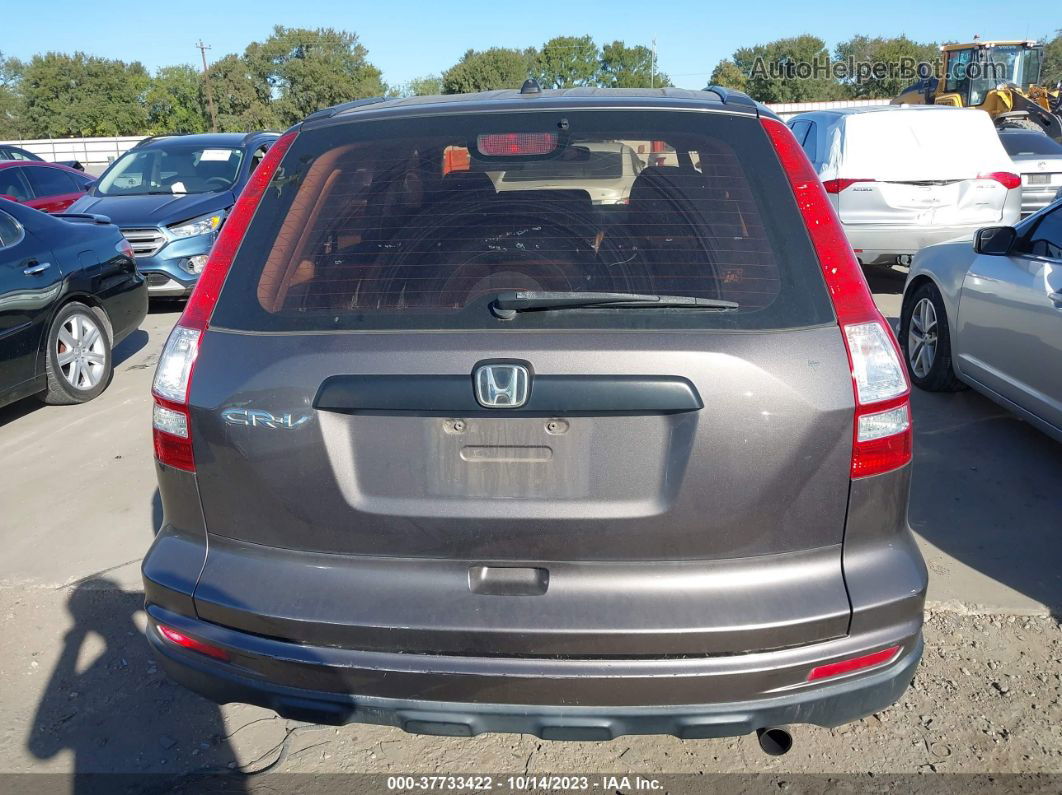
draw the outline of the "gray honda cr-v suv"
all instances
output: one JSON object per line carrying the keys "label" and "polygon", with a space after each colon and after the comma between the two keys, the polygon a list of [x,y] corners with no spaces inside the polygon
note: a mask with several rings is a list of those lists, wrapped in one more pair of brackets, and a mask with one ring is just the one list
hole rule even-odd
{"label": "gray honda cr-v suv", "polygon": [[[926,571],[906,522],[912,438],[906,376],[893,334],[877,310],[821,185],[788,128],[765,108],[726,90],[539,90],[532,85],[519,92],[358,102],[316,113],[281,137],[252,177],[221,233],[198,287],[164,349],[154,383],[154,440],[165,521],[143,565],[150,641],[173,678],[214,699],[264,704],[287,717],[324,722],[364,721],[446,736],[510,730],[556,739],[605,739],[628,733],[670,733],[687,739],[733,735],[794,723],[836,725],[877,711],[900,697],[919,660]],[[623,156],[637,164],[624,196],[594,197],[585,184],[628,172]]]}

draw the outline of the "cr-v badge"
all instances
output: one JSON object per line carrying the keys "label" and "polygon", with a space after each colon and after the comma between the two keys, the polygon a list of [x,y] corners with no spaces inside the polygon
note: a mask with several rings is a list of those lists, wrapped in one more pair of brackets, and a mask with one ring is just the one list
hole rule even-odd
{"label": "cr-v badge", "polygon": [[312,419],[311,414],[297,414],[287,413],[280,415],[275,415],[267,411],[242,408],[230,408],[222,411],[221,415],[227,424],[251,427],[262,427],[274,429],[285,429],[292,430],[302,426]]}
{"label": "cr-v badge", "polygon": [[530,388],[530,375],[527,367],[517,364],[505,363],[481,364],[474,371],[475,396],[478,402],[486,408],[517,408],[524,405],[528,399]]}

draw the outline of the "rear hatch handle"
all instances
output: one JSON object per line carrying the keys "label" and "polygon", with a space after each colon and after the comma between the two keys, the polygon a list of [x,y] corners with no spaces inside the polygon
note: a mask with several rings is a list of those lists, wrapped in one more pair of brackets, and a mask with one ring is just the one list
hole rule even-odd
{"label": "rear hatch handle", "polygon": [[534,375],[531,380],[529,395],[525,403],[518,407],[484,407],[476,400],[473,375],[414,374],[388,375],[332,375],[322,383],[313,402],[314,409],[349,414],[447,416],[597,416],[673,414],[699,411],[704,404],[694,385],[688,379],[678,376],[648,375]]}

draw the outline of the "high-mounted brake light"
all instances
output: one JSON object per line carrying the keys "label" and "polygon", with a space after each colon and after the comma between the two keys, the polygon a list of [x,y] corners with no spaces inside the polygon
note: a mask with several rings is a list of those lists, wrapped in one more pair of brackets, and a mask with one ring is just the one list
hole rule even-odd
{"label": "high-mounted brake light", "polygon": [[873,667],[881,666],[896,660],[902,648],[897,645],[880,651],[854,658],[818,666],[812,669],[808,675],[807,682],[838,676]]}
{"label": "high-mounted brake light", "polygon": [[891,328],[876,307],[862,271],[823,186],[791,131],[781,122],[764,117],[760,122],[772,143],[788,179],[821,267],[829,294],[834,306],[849,360],[855,404],[850,475],[853,479],[887,472],[906,465],[912,458],[912,430],[909,402],[910,389],[897,342]]}
{"label": "high-mounted brake light", "polygon": [[272,146],[247,183],[212,248],[206,266],[177,324],[169,335],[158,363],[152,388],[154,400],[153,417],[153,440],[156,459],[163,464],[190,472],[195,472],[188,398],[194,367],[202,337],[208,325],[233,260],[265,191],[297,134],[294,130],[280,137]]}
{"label": "high-mounted brake light", "polygon": [[1008,190],[1021,187],[1021,179],[1019,175],[1011,172],[998,171],[978,175],[978,179],[984,179],[993,180],[1001,184]]}
{"label": "high-mounted brake light", "polygon": [[558,143],[558,136],[554,133],[508,133],[482,134],[477,137],[477,148],[480,154],[486,156],[522,156],[545,155],[554,151]]}
{"label": "high-mounted brake light", "polygon": [[846,178],[842,179],[835,179],[827,180],[822,183],[826,192],[830,194],[837,194],[854,184],[859,183],[876,182],[877,180],[869,178]]}
{"label": "high-mounted brake light", "polygon": [[226,650],[188,636],[168,626],[160,624],[156,626],[161,636],[175,645],[188,649],[225,661],[230,660],[230,655]]}

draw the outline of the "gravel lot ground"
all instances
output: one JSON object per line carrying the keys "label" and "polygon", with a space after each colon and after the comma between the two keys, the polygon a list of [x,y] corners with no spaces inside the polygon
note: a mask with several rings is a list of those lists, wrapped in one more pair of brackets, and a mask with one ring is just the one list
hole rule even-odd
{"label": "gravel lot ground", "polygon": [[[286,722],[261,709],[237,705],[217,707],[170,683],[155,665],[139,632],[143,622],[138,564],[161,518],[150,460],[148,387],[159,348],[177,314],[165,307],[150,314],[141,332],[120,346],[115,381],[102,399],[78,408],[39,408],[31,401],[0,410],[0,458],[6,462],[0,486],[0,622],[0,791],[71,792],[70,772],[155,774],[154,778],[80,781],[74,791],[201,790],[205,784],[168,778],[184,772],[224,771],[213,786],[223,791],[386,791],[386,779],[314,778],[328,773],[431,774],[688,774],[665,782],[666,791],[926,791],[979,790],[1062,791],[1062,577],[1062,448],[975,394],[914,395],[918,447],[910,517],[933,573],[925,658],[914,683],[897,705],[869,719],[833,730],[797,727],[793,752],[779,759],[762,755],[753,736],[712,742],[636,736],[602,744],[547,742],[524,736],[490,735],[469,740],[413,736],[379,727],[321,728]],[[879,272],[871,277],[880,306],[891,318],[897,316],[902,275]],[[598,777],[590,787],[604,791],[636,791]],[[757,773],[761,778],[719,779],[719,773]]]}

